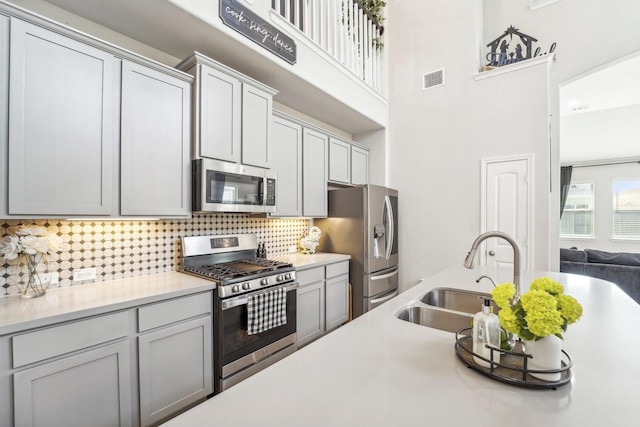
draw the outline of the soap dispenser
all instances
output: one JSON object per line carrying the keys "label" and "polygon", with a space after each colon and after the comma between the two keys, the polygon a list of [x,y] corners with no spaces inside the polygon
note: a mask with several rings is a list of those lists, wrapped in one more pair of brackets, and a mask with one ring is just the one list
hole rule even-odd
{"label": "soap dispenser", "polygon": [[472,337],[473,345],[474,361],[480,366],[490,368],[490,362],[483,360],[475,355],[481,356],[487,360],[491,360],[491,349],[486,347],[486,344],[493,346],[495,349],[493,352],[493,363],[499,363],[500,359],[500,336],[501,329],[498,317],[492,313],[491,298],[479,297],[484,299],[482,310],[474,316]]}

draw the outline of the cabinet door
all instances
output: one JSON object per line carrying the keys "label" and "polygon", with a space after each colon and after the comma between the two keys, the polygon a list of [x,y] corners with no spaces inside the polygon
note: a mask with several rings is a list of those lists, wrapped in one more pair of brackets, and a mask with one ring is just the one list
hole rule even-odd
{"label": "cabinet door", "polygon": [[130,362],[128,341],[123,341],[14,373],[14,417],[16,426],[70,427],[101,426],[132,426]]}
{"label": "cabinet door", "polygon": [[303,286],[297,289],[297,346],[300,347],[318,338],[324,334],[325,330],[325,297],[324,280]]}
{"label": "cabinet door", "polygon": [[188,407],[192,404],[205,399],[207,395],[213,392],[212,381],[212,316],[207,316],[139,336],[140,413],[142,426],[152,425]]}
{"label": "cabinet door", "polygon": [[111,214],[113,182],[112,181],[114,138],[114,59],[112,55],[37,26],[12,18],[10,47],[9,186],[9,214],[81,215],[86,214]]}
{"label": "cabinet door", "polygon": [[334,138],[330,138],[329,145],[329,180],[331,181],[349,184],[351,180],[351,144]]}
{"label": "cabinet door", "polygon": [[326,135],[305,128],[303,131],[303,215],[310,217],[326,217],[328,212],[327,205],[327,151],[328,139]]}
{"label": "cabinet door", "polygon": [[9,42],[10,38],[9,29],[9,17],[0,14],[0,129],[4,129],[0,133],[0,167],[3,171],[2,176],[4,178],[0,180],[0,217],[6,217],[8,212],[7,209],[7,200],[8,188],[6,174],[8,161],[7,156],[8,152],[7,145],[8,114],[9,86]]}
{"label": "cabinet door", "polygon": [[277,200],[276,212],[270,215],[271,217],[290,216],[302,217],[302,127],[285,119],[273,117],[273,135],[272,150],[273,156],[272,167],[277,173],[276,202]]}
{"label": "cabinet door", "polygon": [[190,163],[190,83],[134,63],[123,61],[122,68],[121,129],[121,215],[135,215],[184,216],[189,215]]}
{"label": "cabinet door", "polygon": [[241,159],[241,140],[242,86],[240,81],[221,72],[204,65],[200,65],[200,108],[199,151],[201,156],[239,163]]}
{"label": "cabinet door", "polygon": [[348,275],[343,275],[326,281],[326,328],[327,332],[340,326],[348,320],[349,316],[349,280]]}
{"label": "cabinet door", "polygon": [[351,146],[351,184],[356,185],[364,185],[368,183],[368,151],[355,146]]}
{"label": "cabinet door", "polygon": [[270,142],[272,117],[272,96],[268,93],[247,84],[243,84],[242,101],[242,163],[244,164],[268,168],[271,164]]}

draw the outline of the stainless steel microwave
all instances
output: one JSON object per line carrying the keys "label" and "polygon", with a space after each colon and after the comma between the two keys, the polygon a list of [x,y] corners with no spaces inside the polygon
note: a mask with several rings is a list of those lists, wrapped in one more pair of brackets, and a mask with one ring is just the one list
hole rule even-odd
{"label": "stainless steel microwave", "polygon": [[275,212],[276,206],[276,172],[266,169],[204,158],[193,160],[192,165],[193,186],[192,203],[194,212],[241,212],[252,213]]}

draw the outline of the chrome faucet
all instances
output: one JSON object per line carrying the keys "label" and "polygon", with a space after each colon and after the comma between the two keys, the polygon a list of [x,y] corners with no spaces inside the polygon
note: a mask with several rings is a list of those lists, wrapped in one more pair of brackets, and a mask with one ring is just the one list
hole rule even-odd
{"label": "chrome faucet", "polygon": [[495,282],[490,276],[486,275],[482,275],[476,279],[476,283],[478,283],[479,284],[482,279],[488,279],[492,284],[494,288],[496,287],[496,283]]}
{"label": "chrome faucet", "polygon": [[501,238],[505,240],[512,246],[514,254],[513,273],[513,283],[516,289],[516,293],[512,299],[512,303],[515,304],[519,298],[521,293],[520,282],[521,273],[520,260],[520,251],[518,243],[510,236],[505,233],[497,231],[489,231],[478,236],[473,243],[471,248],[466,257],[464,262],[464,266],[469,269],[473,269],[473,262],[475,254],[480,244],[485,240],[492,237]]}

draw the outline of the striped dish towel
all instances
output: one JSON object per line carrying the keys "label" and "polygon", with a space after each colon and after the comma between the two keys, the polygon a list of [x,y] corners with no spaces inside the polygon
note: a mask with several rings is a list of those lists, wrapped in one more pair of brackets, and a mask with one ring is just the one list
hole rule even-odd
{"label": "striped dish towel", "polygon": [[263,293],[249,296],[248,301],[248,325],[247,330],[249,335],[260,333],[270,329],[287,323],[286,308],[286,286]]}

